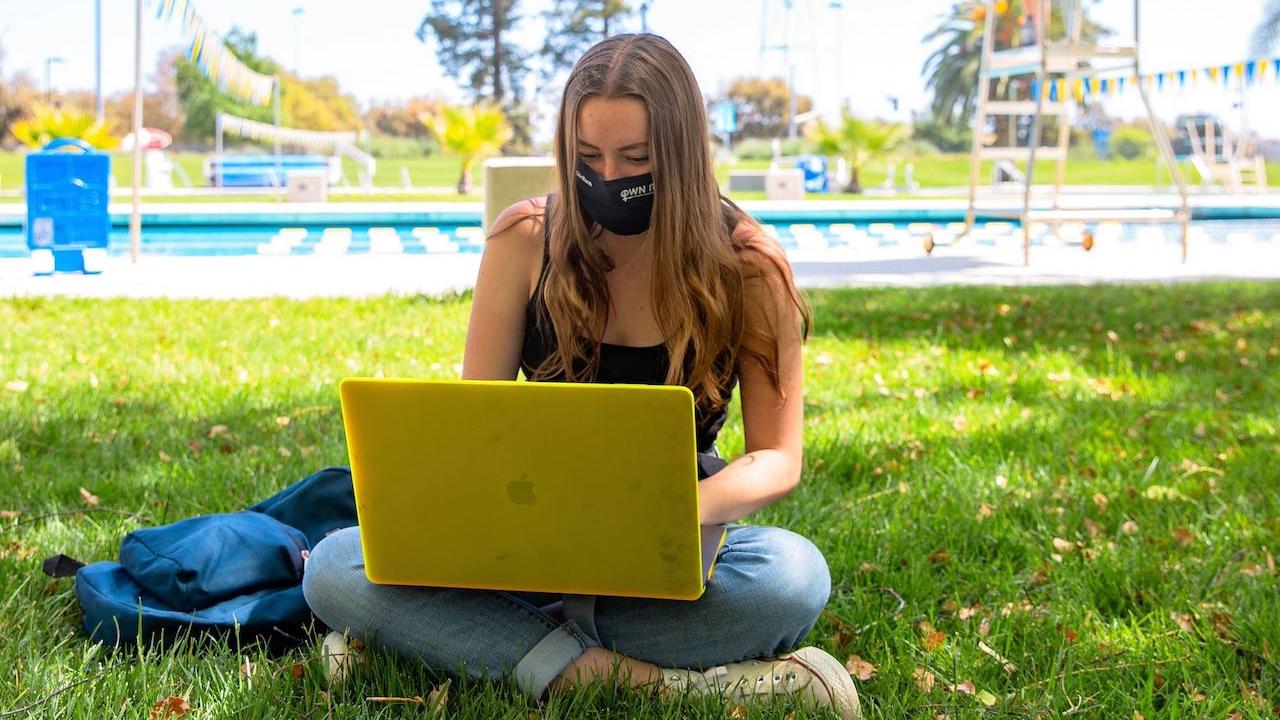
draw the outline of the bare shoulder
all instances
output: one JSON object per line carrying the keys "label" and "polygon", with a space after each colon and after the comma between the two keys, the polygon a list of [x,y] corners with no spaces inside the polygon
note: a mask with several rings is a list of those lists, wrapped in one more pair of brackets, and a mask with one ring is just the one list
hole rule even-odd
{"label": "bare shoulder", "polygon": [[490,242],[497,241],[506,245],[514,245],[518,246],[535,245],[540,253],[542,244],[546,199],[545,197],[535,197],[517,201],[503,210],[495,219],[486,240]]}
{"label": "bare shoulder", "polygon": [[541,270],[544,250],[544,228],[546,221],[546,197],[536,197],[517,201],[506,208],[495,219],[486,239],[485,260],[504,276],[529,277],[529,293],[531,293]]}

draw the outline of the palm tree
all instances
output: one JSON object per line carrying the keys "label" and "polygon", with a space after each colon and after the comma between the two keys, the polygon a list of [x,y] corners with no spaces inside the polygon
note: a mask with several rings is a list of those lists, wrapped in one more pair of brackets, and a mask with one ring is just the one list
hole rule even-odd
{"label": "palm tree", "polygon": [[[967,127],[976,106],[979,68],[987,2],[983,0],[963,0],[955,3],[940,25],[923,38],[924,44],[941,43],[925,62],[921,73],[927,77],[926,87],[934,92],[930,108],[934,117],[948,127]],[[997,49],[1009,47],[1028,0],[999,0],[995,4],[995,45]],[[1086,13],[1081,30],[1081,40],[1087,43],[1110,34],[1111,30],[1090,20]],[[1061,9],[1057,2],[1051,2],[1050,37],[1062,37],[1064,25]]]}
{"label": "palm tree", "polygon": [[52,140],[59,138],[77,138],[100,150],[108,150],[116,148],[120,141],[111,134],[105,122],[96,120],[93,115],[72,109],[52,109],[42,106],[36,106],[31,116],[13,123],[10,127],[12,134],[21,142],[31,148],[40,148]]}
{"label": "palm tree", "polygon": [[903,147],[910,136],[909,128],[903,125],[862,120],[844,111],[839,127],[829,127],[820,119],[811,129],[811,138],[814,142],[816,152],[826,155],[843,155],[849,164],[851,173],[846,192],[861,193],[860,172],[869,162],[890,156]]}
{"label": "palm tree", "polygon": [[1261,57],[1268,54],[1280,41],[1280,0],[1270,0],[1263,12],[1263,19],[1253,33],[1251,43],[1251,56],[1256,57]]}
{"label": "palm tree", "polygon": [[457,187],[459,194],[468,194],[471,190],[471,172],[475,161],[485,156],[498,154],[502,146],[511,139],[513,131],[501,109],[493,105],[477,105],[468,107],[443,106],[436,112],[423,113],[418,117],[428,128],[446,154],[457,155],[461,160],[461,174]]}

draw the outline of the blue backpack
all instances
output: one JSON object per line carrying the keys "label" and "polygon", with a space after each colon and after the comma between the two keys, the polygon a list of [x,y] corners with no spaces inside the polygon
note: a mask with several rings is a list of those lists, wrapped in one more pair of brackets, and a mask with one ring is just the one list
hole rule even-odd
{"label": "blue backpack", "polygon": [[172,640],[180,634],[218,634],[237,631],[240,637],[265,637],[276,643],[285,643],[313,619],[300,587],[307,552],[331,531],[357,524],[350,470],[344,467],[331,467],[316,472],[241,512],[201,516],[129,533],[120,546],[120,562],[99,562],[85,566],[62,555],[47,559],[44,572],[54,576],[76,576],[76,593],[84,614],[84,627],[93,640],[113,645]]}

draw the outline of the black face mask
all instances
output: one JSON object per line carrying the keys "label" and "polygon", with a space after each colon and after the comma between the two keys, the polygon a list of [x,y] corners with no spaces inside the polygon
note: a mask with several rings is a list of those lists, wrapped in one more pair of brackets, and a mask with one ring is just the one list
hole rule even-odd
{"label": "black face mask", "polygon": [[652,173],[607,181],[584,163],[579,162],[575,172],[580,208],[588,222],[594,221],[610,231],[619,235],[637,235],[645,232],[649,228],[654,196]]}

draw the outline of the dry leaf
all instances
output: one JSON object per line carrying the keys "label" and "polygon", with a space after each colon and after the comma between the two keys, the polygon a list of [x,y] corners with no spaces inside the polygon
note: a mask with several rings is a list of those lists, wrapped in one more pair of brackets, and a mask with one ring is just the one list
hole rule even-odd
{"label": "dry leaf", "polygon": [[1000,663],[1005,672],[1012,674],[1017,671],[1017,666],[1006,658],[1001,655],[985,642],[980,640],[977,647],[983,652],[991,657]]}
{"label": "dry leaf", "polygon": [[1108,499],[1106,495],[1101,493],[1095,493],[1092,499],[1099,512],[1104,513],[1106,512],[1108,504]]}
{"label": "dry leaf", "polygon": [[229,434],[229,429],[227,425],[218,424],[211,427],[208,432],[208,437],[212,439],[220,436]]}
{"label": "dry leaf", "polygon": [[1096,537],[1102,534],[1103,530],[1102,526],[1098,523],[1087,517],[1083,519],[1083,524],[1090,537]]}
{"label": "dry leaf", "polygon": [[1185,548],[1194,543],[1194,536],[1188,528],[1184,527],[1179,527],[1174,531],[1173,536],[1178,545]]}
{"label": "dry leaf", "polygon": [[981,637],[985,637],[989,636],[990,630],[990,618],[984,616],[979,625],[978,632]]}
{"label": "dry leaf", "polygon": [[965,606],[959,609],[958,614],[958,619],[962,620],[966,620],[978,614],[982,608],[981,603],[973,606]]}
{"label": "dry leaf", "polygon": [[22,512],[14,510],[0,510],[0,520],[15,519],[21,516]]}
{"label": "dry leaf", "polygon": [[420,696],[408,697],[393,697],[376,696],[372,697],[366,697],[366,702],[387,703],[414,704],[424,705],[425,701]]}
{"label": "dry leaf", "polygon": [[931,672],[923,668],[916,668],[913,672],[913,677],[916,685],[920,692],[925,693],[931,692],[935,684],[935,677]]}
{"label": "dry leaf", "polygon": [[293,663],[290,668],[290,676],[295,679],[301,679],[305,673],[305,666],[301,663]]}
{"label": "dry leaf", "polygon": [[986,707],[992,707],[997,703],[998,699],[995,695],[988,691],[983,690],[977,694],[977,700]]}
{"label": "dry leaf", "polygon": [[429,692],[427,700],[427,705],[433,715],[443,713],[448,699],[448,693],[451,683],[451,679],[446,679],[444,683],[434,688]]}
{"label": "dry leaf", "polygon": [[977,520],[981,521],[995,514],[992,508],[983,502],[979,508],[977,515]]}
{"label": "dry leaf", "polygon": [[939,630],[935,630],[924,637],[922,645],[926,651],[932,652],[942,647],[945,642],[945,633]]}
{"label": "dry leaf", "polygon": [[239,668],[241,676],[247,678],[252,675],[255,667],[253,663],[249,661],[245,656]]}
{"label": "dry leaf", "polygon": [[156,701],[151,708],[149,715],[149,720],[161,720],[172,717],[181,717],[186,715],[190,711],[190,706],[185,698],[178,696],[170,696]]}
{"label": "dry leaf", "polygon": [[952,691],[958,694],[973,696],[976,692],[976,688],[972,680],[967,679],[953,686]]}
{"label": "dry leaf", "polygon": [[277,416],[275,419],[275,423],[278,427],[282,428],[287,427],[290,423],[290,416]]}
{"label": "dry leaf", "polygon": [[950,561],[951,557],[948,549],[942,548],[932,553],[928,556],[928,560],[932,563],[937,564],[944,564]]}
{"label": "dry leaf", "polygon": [[874,678],[878,670],[873,664],[863,660],[858,655],[852,655],[847,660],[845,664],[845,668],[852,677],[864,681],[868,681]]}
{"label": "dry leaf", "polygon": [[168,463],[172,462],[172,457],[170,456],[161,449],[158,453],[158,458],[163,462]]}
{"label": "dry leaf", "polygon": [[737,704],[734,705],[729,714],[731,718],[740,719],[748,717],[748,709],[743,705]]}
{"label": "dry leaf", "polygon": [[1195,627],[1193,618],[1187,614],[1172,612],[1171,615],[1172,617],[1181,629],[1187,632],[1193,632]]}
{"label": "dry leaf", "polygon": [[1073,552],[1076,548],[1075,543],[1069,541],[1055,536],[1052,540],[1052,545],[1057,552],[1065,554]]}
{"label": "dry leaf", "polygon": [[1131,520],[1128,520],[1121,525],[1120,529],[1123,534],[1132,536],[1136,534],[1139,530],[1137,523]]}
{"label": "dry leaf", "polygon": [[80,496],[83,502],[92,506],[97,506],[99,503],[99,497],[93,494],[82,486],[79,489]]}

